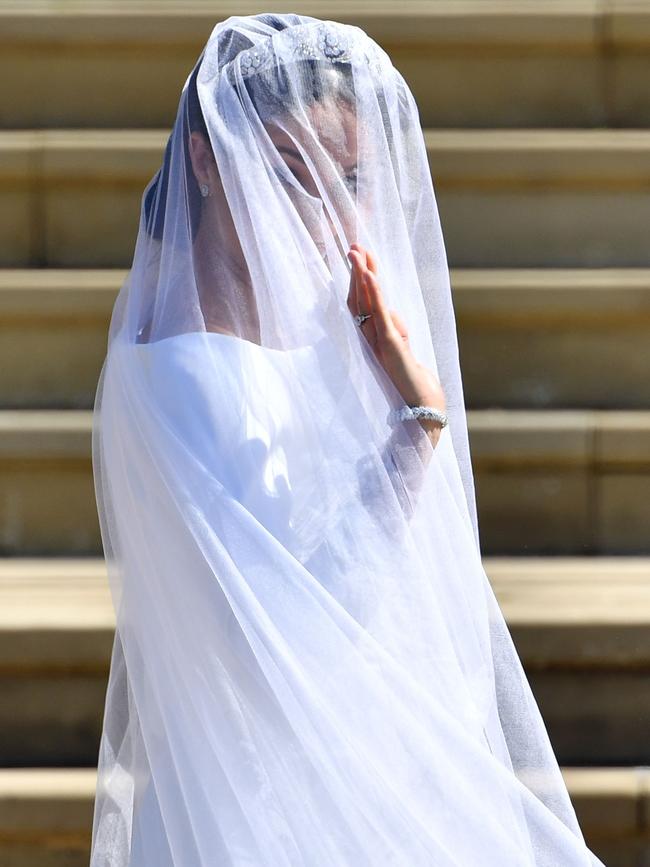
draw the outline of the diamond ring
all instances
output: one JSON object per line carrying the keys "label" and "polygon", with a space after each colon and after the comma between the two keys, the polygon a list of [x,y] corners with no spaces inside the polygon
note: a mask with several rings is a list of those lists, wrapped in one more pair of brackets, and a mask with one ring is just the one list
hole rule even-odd
{"label": "diamond ring", "polygon": [[366,319],[370,318],[373,314],[371,313],[368,313],[364,314],[358,314],[354,316],[355,321],[358,326],[361,326]]}

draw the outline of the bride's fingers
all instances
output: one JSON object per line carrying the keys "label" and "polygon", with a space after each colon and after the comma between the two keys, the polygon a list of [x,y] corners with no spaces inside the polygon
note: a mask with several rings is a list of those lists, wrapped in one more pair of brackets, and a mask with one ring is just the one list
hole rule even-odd
{"label": "bride's fingers", "polygon": [[[370,276],[374,275],[375,279],[374,288],[383,299],[382,291],[378,281],[378,272],[377,261],[374,255],[368,250],[364,250],[366,258],[366,266],[363,270],[363,277],[364,281]],[[371,305],[368,312],[372,312],[374,307],[374,295],[372,292],[372,287],[365,290],[367,303]]]}
{"label": "bride's fingers", "polygon": [[[389,310],[386,306],[382,289],[378,281],[378,264],[375,256],[369,251],[367,251],[367,260],[368,268],[371,273],[370,276],[374,275],[374,284],[371,282],[371,291],[374,287],[380,306],[383,307],[382,317],[386,327],[383,331],[384,334],[394,333],[391,328],[391,324],[402,339],[408,341],[408,331],[404,322],[397,311]],[[374,293],[370,299],[376,304]]]}
{"label": "bride's fingers", "polygon": [[364,276],[364,282],[373,315],[378,336],[381,339],[394,338],[396,334],[399,334],[389,310],[385,302],[382,291],[376,276],[372,271],[366,270]]}
{"label": "bride's fingers", "polygon": [[355,243],[351,245],[348,257],[352,263],[352,268],[348,301],[348,307],[354,315],[361,312],[374,314],[371,319],[364,324],[370,327],[363,332],[372,344],[398,339],[408,342],[408,332],[405,324],[397,312],[388,309],[377,275],[378,268],[375,256],[359,244]]}
{"label": "bride's fingers", "polygon": [[359,244],[352,244],[348,256],[352,264],[351,284],[348,305],[353,314],[357,314],[363,312],[369,312],[368,300],[365,296],[365,292],[363,288],[363,275],[366,269],[366,261],[365,252],[361,253]]}
{"label": "bride's fingers", "polygon": [[371,312],[367,295],[364,286],[364,274],[367,268],[367,259],[366,250],[359,244],[354,243],[352,246],[357,264],[356,286],[357,290],[357,311],[360,313],[366,313]]}
{"label": "bride's fingers", "polygon": [[354,249],[354,244],[347,255],[351,264],[350,283],[347,302],[349,308],[353,315],[357,315],[360,311],[359,300],[360,293],[359,284],[362,278],[362,272],[363,268],[362,264],[361,255],[358,250]]}
{"label": "bride's fingers", "polygon": [[377,261],[374,255],[368,250],[366,254],[367,258],[367,264],[369,269],[376,275],[378,272]]}
{"label": "bride's fingers", "polygon": [[354,256],[348,253],[348,258],[351,264],[350,277],[347,299],[347,304],[348,308],[353,315],[358,314],[357,293],[358,295],[357,284],[357,268],[355,262]]}

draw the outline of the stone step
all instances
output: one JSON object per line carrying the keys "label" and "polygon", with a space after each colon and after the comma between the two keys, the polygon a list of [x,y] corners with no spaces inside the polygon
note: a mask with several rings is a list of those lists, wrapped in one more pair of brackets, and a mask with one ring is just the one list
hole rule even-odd
{"label": "stone step", "polygon": [[650,554],[650,543],[647,530],[650,518],[650,412],[646,410],[510,410],[491,409],[468,411],[468,424],[480,519],[480,531],[484,554]]}
{"label": "stone step", "polygon": [[650,721],[650,692],[647,687],[650,668],[650,557],[589,557],[527,557],[484,557],[484,566],[515,643],[556,752],[563,762],[582,764],[648,764],[650,759],[647,734]]}
{"label": "stone step", "polygon": [[0,705],[0,766],[46,764],[55,765],[94,765],[97,759],[115,620],[104,558],[19,558],[0,559],[0,682],[5,700]]}
{"label": "stone step", "polygon": [[[292,11],[361,26],[386,50],[415,93],[424,123],[434,126],[650,126],[650,101],[645,84],[650,66],[650,9],[644,2],[584,0],[462,0],[403,0],[398,5],[390,0],[294,0]],[[128,3],[87,0],[83,3],[51,4],[35,0],[3,3],[0,13],[0,75],[12,83],[12,99],[3,106],[0,122],[4,127],[89,126],[163,126],[172,123],[180,90],[215,24],[230,15],[259,13],[258,3],[217,0],[143,0]],[[264,8],[286,12],[286,5],[270,1]]]}
{"label": "stone step", "polygon": [[101,367],[107,350],[107,338],[111,312],[120,286],[128,272],[115,270],[8,269],[0,271],[0,327],[3,331],[0,346],[0,368],[4,373],[0,389],[0,406],[15,408],[92,408]]}
{"label": "stone step", "polygon": [[[646,228],[650,219],[650,130],[629,129],[597,130],[558,129],[504,130],[428,129],[424,132],[449,262],[452,267],[646,267],[650,262]],[[0,132],[0,267],[130,267],[144,187],[160,166],[168,130],[93,130],[16,130]]]}
{"label": "stone step", "polygon": [[0,863],[7,867],[88,867],[96,780],[96,770],[92,768],[42,768],[0,769]]}
{"label": "stone step", "polygon": [[3,410],[0,414],[0,555],[101,553],[101,540],[97,516],[91,459],[92,410]]}
{"label": "stone step", "polygon": [[[466,403],[474,409],[498,406],[504,408],[646,408],[650,400],[650,269],[461,269],[450,270],[457,324]],[[0,347],[0,368],[6,372],[0,386],[0,406],[6,408],[91,408],[106,347],[109,318],[126,270],[0,269],[0,326],[4,335]]]}
{"label": "stone step", "polygon": [[[518,651],[559,760],[567,764],[649,764],[650,752],[647,736],[650,702],[647,681],[650,664],[650,557],[495,557],[485,556],[482,562]],[[115,621],[104,559],[100,558],[21,558],[0,558],[0,687],[5,700],[0,706],[0,766],[90,765],[96,762]]]}
{"label": "stone step", "polygon": [[[471,453],[476,483],[482,551],[486,554],[650,554],[647,529],[650,521],[650,410],[512,410],[486,409],[467,411]],[[101,549],[91,465],[92,410],[0,410],[0,555],[25,555],[98,554]]]}
{"label": "stone step", "polygon": [[[0,769],[0,863],[11,867],[87,867],[89,857],[96,779],[95,768],[39,768]],[[608,867],[639,867],[650,854],[650,835],[645,817],[650,806],[650,772],[644,767],[582,767],[562,766],[562,772],[583,833],[588,844]]]}
{"label": "stone step", "polygon": [[456,269],[450,270],[466,405],[472,408],[647,408],[650,404],[650,270],[632,268],[560,269]]}

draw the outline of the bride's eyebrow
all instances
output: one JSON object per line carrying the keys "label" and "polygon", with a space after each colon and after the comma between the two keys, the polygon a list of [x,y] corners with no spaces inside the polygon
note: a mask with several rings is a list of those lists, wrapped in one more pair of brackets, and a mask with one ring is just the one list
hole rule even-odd
{"label": "bride's eyebrow", "polygon": [[295,148],[291,148],[285,145],[278,145],[277,148],[278,152],[283,153],[287,153],[287,154],[296,158],[303,162],[304,161],[301,155]]}
{"label": "bride's eyebrow", "polygon": [[[292,148],[286,145],[278,145],[277,148],[278,152],[287,154],[294,157],[300,161],[304,164],[304,160],[300,153],[294,148]],[[356,171],[358,167],[356,163],[355,163],[349,167],[342,167],[346,173],[350,173]]]}

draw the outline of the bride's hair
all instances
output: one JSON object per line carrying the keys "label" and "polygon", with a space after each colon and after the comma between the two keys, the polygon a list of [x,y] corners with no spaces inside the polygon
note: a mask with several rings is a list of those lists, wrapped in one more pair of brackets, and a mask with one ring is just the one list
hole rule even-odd
{"label": "bride's hair", "polygon": [[[173,134],[169,134],[161,165],[145,192],[144,199],[144,214],[147,233],[155,239],[162,240],[165,220],[165,204],[168,188]],[[200,105],[196,85],[196,77],[201,64],[197,64],[188,81],[186,129],[188,129],[183,141],[185,166],[191,166],[187,137],[192,131],[199,131],[209,141],[208,132]],[[192,237],[196,234],[200,221],[201,207],[199,186],[193,171],[186,171],[185,179]]]}

